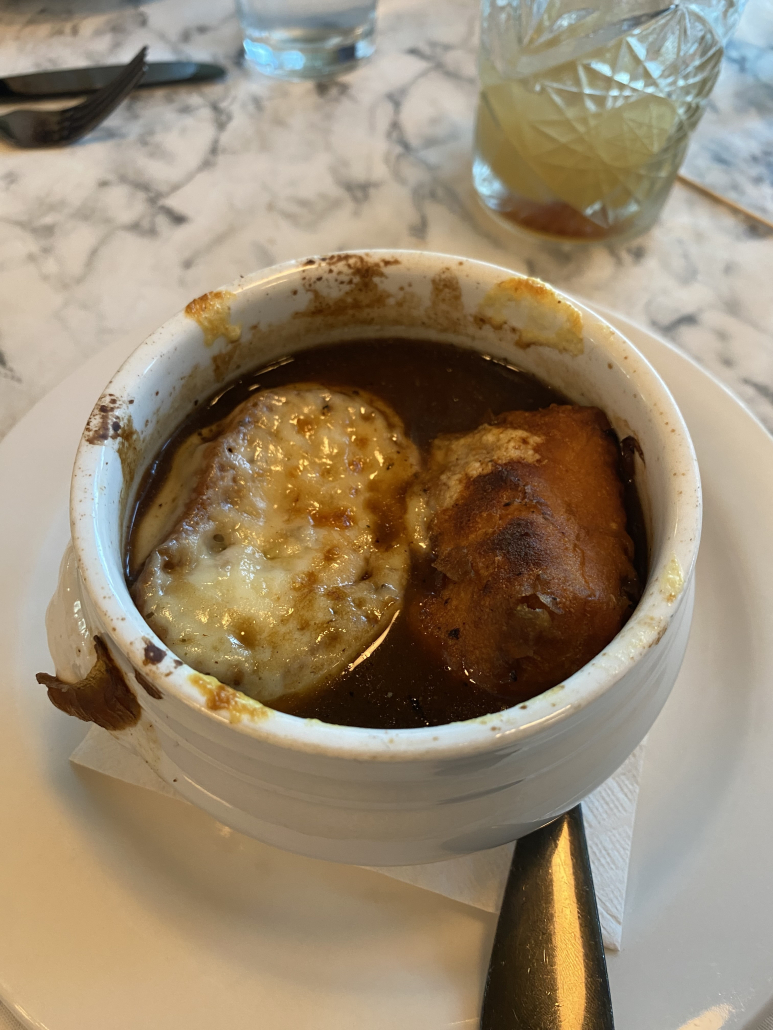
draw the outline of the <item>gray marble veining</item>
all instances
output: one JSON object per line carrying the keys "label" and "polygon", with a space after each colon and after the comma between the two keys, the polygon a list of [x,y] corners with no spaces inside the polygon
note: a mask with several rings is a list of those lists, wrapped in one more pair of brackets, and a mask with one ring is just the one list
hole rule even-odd
{"label": "gray marble veining", "polygon": [[[568,291],[633,317],[676,343],[723,379],[773,430],[773,234],[677,184],[655,229],[626,245],[570,250],[508,234],[480,208],[470,185],[470,148],[475,95],[476,0],[382,0],[378,49],[374,60],[346,78],[326,84],[276,83],[254,76],[240,64],[240,38],[231,0],[61,0],[20,0],[0,8],[0,71],[5,72],[125,60],[144,42],[154,59],[177,56],[219,60],[230,68],[225,83],[147,91],[134,96],[88,139],[66,150],[23,153],[0,147],[0,434],[91,353],[119,337],[136,343],[194,296],[258,267],[295,256],[352,247],[419,247],[469,255],[535,274]],[[773,6],[766,0],[751,0],[705,118],[688,155],[688,173],[773,218]]]}
{"label": "gray marble veining", "polygon": [[773,4],[768,0],[752,0],[734,36],[727,45],[722,73],[708,104],[707,110],[685,163],[685,171],[714,190],[773,221]]}

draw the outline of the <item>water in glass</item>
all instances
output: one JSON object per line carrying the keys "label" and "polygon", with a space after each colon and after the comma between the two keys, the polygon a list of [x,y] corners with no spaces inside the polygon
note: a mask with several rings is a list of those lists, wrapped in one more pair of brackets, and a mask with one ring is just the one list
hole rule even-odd
{"label": "water in glass", "polygon": [[245,53],[249,61],[264,73],[277,77],[292,79],[324,78],[348,70],[374,53],[376,1],[350,0],[237,0],[244,38]]}

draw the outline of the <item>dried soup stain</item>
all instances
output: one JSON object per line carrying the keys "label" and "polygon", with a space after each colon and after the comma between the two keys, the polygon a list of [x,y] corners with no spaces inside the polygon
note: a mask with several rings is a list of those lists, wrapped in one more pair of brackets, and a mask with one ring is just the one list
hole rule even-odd
{"label": "dried soup stain", "polygon": [[665,621],[663,621],[649,645],[649,647],[653,647],[660,643],[664,636],[668,628],[668,623]]}
{"label": "dried soup stain", "polygon": [[145,690],[148,695],[157,700],[161,700],[163,696],[160,691],[156,688],[154,684],[138,671],[135,669],[134,674],[135,678],[140,686]]}
{"label": "dried soup stain", "polygon": [[90,414],[84,433],[84,437],[87,443],[99,446],[111,438],[116,438],[120,431],[120,420],[116,419],[116,411],[120,404],[119,399],[113,394],[105,394],[100,399]]}
{"label": "dried soup stain", "polygon": [[146,639],[144,651],[144,662],[146,665],[151,664],[160,664],[166,656],[166,651],[156,645],[151,641]]}
{"label": "dried soup stain", "polygon": [[188,677],[190,683],[201,692],[206,709],[214,712],[227,711],[232,723],[247,719],[258,721],[268,718],[271,710],[260,703],[245,696],[241,692],[219,682],[216,678],[195,672],[191,672]]}
{"label": "dried soup stain", "polygon": [[512,329],[516,346],[524,348],[534,345],[548,346],[560,351],[576,355],[583,354],[584,347],[582,315],[579,310],[566,300],[559,297],[551,287],[537,279],[515,277],[502,281],[490,289],[478,306],[477,319],[499,331],[505,328]]}
{"label": "dried soup stain", "polygon": [[680,565],[676,557],[672,556],[664,572],[661,582],[661,589],[667,603],[673,604],[683,589],[684,585],[684,576]]}
{"label": "dried soup stain", "polygon": [[133,481],[139,459],[141,455],[141,437],[134,425],[132,417],[128,412],[123,418],[123,424],[117,423],[119,429],[115,430],[118,440],[117,451],[122,468],[122,472],[125,486]]}
{"label": "dried soup stain", "polygon": [[302,281],[303,287],[310,296],[306,308],[302,311],[294,313],[293,319],[309,319],[343,315],[349,312],[359,311],[366,315],[376,308],[381,308],[392,300],[391,294],[379,282],[387,278],[384,268],[397,262],[389,259],[371,260],[362,255],[342,254],[327,258],[314,267],[315,273],[325,262],[338,273],[333,280],[333,286],[339,288],[332,294],[323,293],[317,285],[321,277],[305,277]]}
{"label": "dried soup stain", "polygon": [[209,347],[221,336],[231,343],[236,343],[241,335],[241,324],[231,324],[230,317],[231,302],[235,296],[231,291],[212,291],[194,299],[185,307],[185,315],[197,323],[203,332],[205,346]]}
{"label": "dried soup stain", "polygon": [[450,331],[464,329],[467,318],[463,302],[461,286],[458,276],[448,268],[443,268],[431,279],[431,294],[428,314],[438,329],[446,328]]}

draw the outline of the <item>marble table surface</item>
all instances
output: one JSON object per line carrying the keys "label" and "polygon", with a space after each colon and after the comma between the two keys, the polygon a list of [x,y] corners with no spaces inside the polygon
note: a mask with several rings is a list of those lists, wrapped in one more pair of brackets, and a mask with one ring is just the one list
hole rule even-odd
{"label": "marble table surface", "polygon": [[[224,83],[143,92],[134,96],[82,144],[56,151],[16,151],[0,143],[0,436],[52,387],[98,349],[121,337],[137,343],[193,297],[249,271],[292,257],[354,247],[420,247],[482,258],[542,277],[561,288],[634,318],[683,348],[723,380],[773,431],[773,233],[677,183],[659,222],[648,234],[623,246],[567,250],[514,236],[494,223],[479,206],[470,184],[470,146],[476,87],[475,62],[477,0],[382,0],[378,52],[368,65],[330,84],[276,83],[247,72],[240,63],[240,36],[231,0],[18,0],[0,5],[0,69],[4,72],[126,60],[145,42],[153,59],[175,56],[222,61],[230,71]],[[727,53],[723,73],[688,154],[686,172],[773,220],[773,1],[751,0]]]}
{"label": "marble table surface", "polygon": [[[578,296],[610,307],[641,322],[688,352],[729,386],[773,432],[773,233],[677,183],[656,227],[627,245],[569,249],[510,235],[480,208],[469,181],[472,119],[476,97],[476,0],[381,0],[379,45],[373,61],[345,78],[326,84],[273,83],[247,71],[240,62],[240,35],[230,0],[16,0],[0,5],[0,73],[124,61],[147,42],[152,60],[171,56],[220,61],[230,72],[223,83],[143,92],[134,96],[86,141],[64,150],[26,152],[0,146],[0,437],[50,389],[97,350],[119,339],[135,344],[192,298],[239,275],[291,257],[359,247],[416,247],[468,255],[534,274]],[[689,151],[685,172],[773,221],[773,1],[751,0],[726,55],[723,73]]]}

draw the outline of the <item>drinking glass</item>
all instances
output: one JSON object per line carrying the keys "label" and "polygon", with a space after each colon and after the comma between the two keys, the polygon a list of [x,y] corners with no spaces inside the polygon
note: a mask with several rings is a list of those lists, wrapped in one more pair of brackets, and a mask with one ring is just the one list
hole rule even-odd
{"label": "drinking glass", "polygon": [[475,188],[484,204],[509,224],[555,238],[590,241],[634,236],[650,227],[663,205],[718,74],[724,46],[740,16],[744,0],[695,0],[664,5],[663,0],[598,0],[592,7],[587,0],[483,0],[479,67],[480,81],[473,173]]}
{"label": "drinking glass", "polygon": [[326,78],[348,70],[372,55],[375,45],[376,0],[236,0],[244,37],[244,48],[247,59],[263,73],[285,79],[311,79]]}

